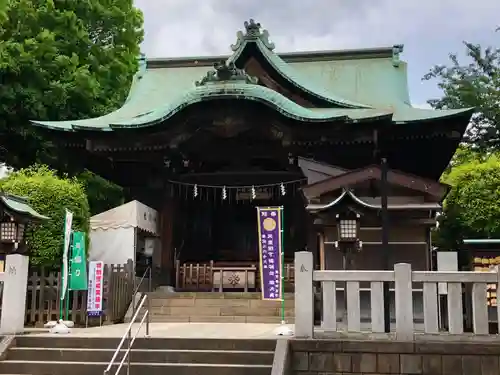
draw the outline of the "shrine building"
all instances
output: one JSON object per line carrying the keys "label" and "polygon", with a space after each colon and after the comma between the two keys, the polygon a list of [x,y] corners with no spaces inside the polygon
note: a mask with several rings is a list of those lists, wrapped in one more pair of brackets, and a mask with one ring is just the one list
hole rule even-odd
{"label": "shrine building", "polygon": [[[472,114],[472,109],[435,110],[415,108],[410,103],[407,79],[407,63],[400,59],[403,45],[355,50],[277,53],[267,31],[251,19],[238,34],[229,56],[152,59],[141,57],[139,69],[133,80],[128,97],[122,107],[101,117],[68,121],[33,121],[58,147],[66,149],[71,163],[90,170],[124,187],[129,199],[136,199],[158,210],[161,238],[153,256],[156,276],[162,285],[173,285],[180,290],[214,290],[214,269],[245,270],[246,284],[226,282],[246,289],[258,288],[258,244],[256,206],[284,206],[284,246],[287,281],[292,282],[294,251],[307,249],[314,253],[317,267],[323,269],[341,269],[346,266],[336,244],[339,239],[339,217],[355,213],[358,229],[355,234],[363,246],[351,257],[350,266],[357,269],[384,269],[398,262],[411,262],[413,269],[424,270],[430,267],[430,233],[436,222],[435,217],[448,190],[439,180],[461,140]],[[388,246],[382,246],[382,196],[387,196]]]}

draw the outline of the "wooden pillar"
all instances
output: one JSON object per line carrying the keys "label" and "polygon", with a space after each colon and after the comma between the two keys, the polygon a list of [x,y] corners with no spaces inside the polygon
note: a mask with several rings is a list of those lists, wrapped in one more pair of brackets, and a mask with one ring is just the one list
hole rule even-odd
{"label": "wooden pillar", "polygon": [[159,281],[161,285],[166,285],[175,286],[173,285],[175,278],[175,269],[174,265],[175,259],[175,251],[173,237],[173,229],[175,210],[175,202],[172,198],[167,197],[162,205],[160,216],[161,254],[159,261]]}
{"label": "wooden pillar", "polygon": [[325,270],[325,252],[324,235],[321,231],[319,234],[318,232],[319,250],[320,266],[320,270]]}
{"label": "wooden pillar", "polygon": [[316,268],[319,262],[319,258],[318,237],[314,223],[313,225],[314,219],[313,215],[306,212],[306,220],[305,225],[307,229],[307,250],[313,254],[313,263]]}

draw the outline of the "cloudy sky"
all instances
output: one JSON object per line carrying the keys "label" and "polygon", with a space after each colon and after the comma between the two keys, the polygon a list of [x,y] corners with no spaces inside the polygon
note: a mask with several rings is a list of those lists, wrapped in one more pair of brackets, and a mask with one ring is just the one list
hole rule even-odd
{"label": "cloudy sky", "polygon": [[494,33],[495,28],[500,26],[500,0],[272,0],[262,1],[226,0],[135,0],[138,7],[143,11],[145,20],[145,38],[142,50],[150,57],[172,57],[229,54],[229,44],[234,43],[236,31],[242,29],[244,21],[253,18],[268,29],[278,52],[391,46],[402,42],[405,46],[403,57],[409,64],[409,84],[413,103],[420,106],[429,99],[440,95],[435,83],[428,82],[422,83],[421,78],[433,65],[446,63],[450,52],[463,52],[462,40],[500,47],[500,32]]}

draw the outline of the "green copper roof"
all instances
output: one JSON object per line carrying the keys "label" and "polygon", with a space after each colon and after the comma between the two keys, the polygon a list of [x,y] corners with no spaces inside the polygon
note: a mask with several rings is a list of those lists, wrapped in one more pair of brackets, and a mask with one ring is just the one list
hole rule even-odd
{"label": "green copper roof", "polygon": [[328,103],[338,105],[349,108],[371,108],[371,106],[365,104],[353,102],[329,92],[319,84],[310,81],[307,76],[303,75],[298,71],[281,59],[278,55],[273,52],[274,48],[274,44],[269,41],[269,33],[265,30],[261,29],[260,24],[256,23],[252,20],[245,22],[246,34],[241,31],[237,33],[237,43],[231,46],[234,53],[228,60],[229,63],[235,63],[241,55],[249,43],[256,45],[259,50],[267,61],[278,72],[288,81],[302,90],[319,98]]}
{"label": "green copper roof", "polygon": [[[165,121],[183,109],[190,105],[204,101],[212,100],[235,99],[235,98],[259,102],[276,110],[286,117],[305,122],[359,121],[391,116],[391,112],[377,109],[346,109],[342,108],[310,109],[303,107],[288,99],[275,91],[263,86],[258,85],[253,79],[232,65],[227,65],[223,63],[218,66],[214,72],[210,72],[201,80],[196,82],[196,86],[163,106],[140,116],[118,120],[101,122],[99,127],[93,126],[94,130],[108,131],[120,128],[135,128],[149,126]],[[38,124],[53,127],[58,126],[64,130],[82,130],[86,127],[81,123],[93,121],[89,119],[78,122],[67,121],[63,122],[35,122]]]}
{"label": "green copper roof", "polygon": [[284,116],[305,122],[356,121],[367,120],[383,116],[390,117],[397,123],[417,122],[471,113],[471,109],[461,110],[424,110],[411,107],[407,87],[406,64],[398,59],[403,46],[397,46],[377,54],[371,52],[362,57],[353,57],[354,53],[312,53],[317,58],[305,61],[288,55],[281,57],[273,52],[274,46],[268,39],[269,34],[254,22],[245,23],[246,33],[239,32],[237,42],[232,48],[235,53],[227,58],[225,65],[230,68],[248,46],[255,46],[278,74],[301,90],[324,101],[326,108],[305,108],[270,89],[248,81],[218,79],[197,87],[194,83],[207,75],[217,76],[217,72],[201,60],[193,58],[189,66],[181,66],[173,59],[171,64],[154,62],[152,67],[147,66],[145,58],[141,57],[139,70],[134,78],[127,100],[121,108],[104,116],[91,119],[68,121],[32,121],[36,125],[56,130],[71,131],[79,130],[108,131],[119,128],[133,128],[153,125],[169,118],[190,105],[209,100],[235,99],[257,101],[273,108]]}
{"label": "green copper roof", "polygon": [[36,212],[27,202],[25,198],[9,194],[0,193],[0,199],[4,206],[7,211],[11,211],[12,214],[17,214],[26,217],[31,220],[36,221],[45,220],[49,219],[49,218]]}

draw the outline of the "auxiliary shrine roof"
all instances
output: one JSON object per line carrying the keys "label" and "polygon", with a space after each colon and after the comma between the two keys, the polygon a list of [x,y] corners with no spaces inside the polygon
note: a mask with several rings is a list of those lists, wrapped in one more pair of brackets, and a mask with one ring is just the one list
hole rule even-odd
{"label": "auxiliary shrine roof", "polygon": [[[413,108],[410,103],[407,82],[407,64],[398,57],[403,50],[402,44],[387,48],[343,51],[328,51],[278,54],[274,51],[274,45],[269,39],[269,33],[252,20],[245,22],[245,31],[237,32],[237,41],[231,48],[233,53],[229,56],[170,59],[153,59],[148,61],[142,56],[127,99],[121,108],[104,116],[89,119],[65,121],[32,121],[35,125],[56,130],[71,131],[83,130],[100,131],[111,131],[118,129],[148,127],[165,121],[189,106],[203,101],[233,99],[254,101],[275,109],[283,116],[303,122],[327,122],[335,121],[358,122],[386,118],[397,124],[423,122],[453,117],[461,117],[461,121],[467,123],[472,113],[472,109],[447,110],[436,110]],[[270,74],[277,77],[314,102],[314,106],[303,106],[275,90],[262,84],[258,77],[249,76],[241,67],[252,57],[257,57],[267,65]]]}
{"label": "auxiliary shrine roof", "polygon": [[2,209],[6,211],[10,214],[24,218],[34,221],[38,221],[45,220],[49,219],[49,218],[39,213],[32,208],[27,202],[26,198],[6,193],[0,192],[0,204]]}

